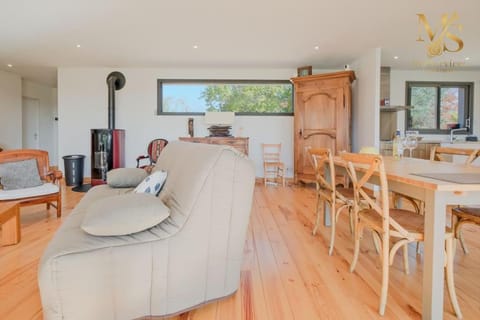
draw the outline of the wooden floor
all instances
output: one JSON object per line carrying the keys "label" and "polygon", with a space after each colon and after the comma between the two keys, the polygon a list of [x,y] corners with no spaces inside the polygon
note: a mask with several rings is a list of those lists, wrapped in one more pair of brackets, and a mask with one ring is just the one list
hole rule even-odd
{"label": "wooden floor", "polygon": [[[382,319],[377,312],[381,276],[380,263],[374,251],[370,235],[366,234],[361,245],[361,252],[355,273],[348,272],[354,246],[344,217],[340,218],[338,236],[333,256],[327,255],[328,229],[322,226],[315,237],[311,234],[315,203],[313,189],[295,186],[277,187],[256,185],[253,209],[244,252],[244,260],[239,291],[232,296],[171,318],[175,320],[186,319],[258,319],[262,320],[301,319]],[[58,220],[53,210],[47,213],[43,205],[22,209],[22,239],[19,245],[0,247],[0,320],[42,319],[42,312],[37,283],[37,266],[43,251],[57,228],[84,194],[64,190],[64,217]],[[422,255],[415,255],[413,245],[410,250],[411,275],[405,275],[402,270],[401,256],[396,257],[394,265],[391,269],[389,293],[386,313],[383,319],[421,319]],[[480,319],[480,236],[476,227],[468,226],[465,231],[465,237],[471,253],[466,256],[458,249],[455,261],[456,287],[460,305],[465,319]],[[448,297],[445,295],[444,319],[454,319]]]}

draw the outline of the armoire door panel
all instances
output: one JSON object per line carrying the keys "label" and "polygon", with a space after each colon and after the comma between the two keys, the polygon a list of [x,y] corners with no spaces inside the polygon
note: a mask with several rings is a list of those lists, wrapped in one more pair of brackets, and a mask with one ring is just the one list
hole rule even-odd
{"label": "armoire door panel", "polygon": [[336,108],[337,100],[335,96],[335,91],[333,95],[331,95],[324,92],[310,96],[304,103],[303,124],[304,131],[306,129],[336,128]]}

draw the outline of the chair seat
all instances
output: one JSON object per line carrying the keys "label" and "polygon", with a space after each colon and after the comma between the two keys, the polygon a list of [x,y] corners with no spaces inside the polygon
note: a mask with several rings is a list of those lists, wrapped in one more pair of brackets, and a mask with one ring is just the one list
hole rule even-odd
{"label": "chair seat", "polygon": [[457,207],[452,209],[452,213],[461,218],[469,219],[472,220],[476,220],[479,224],[480,222],[480,207]]}
{"label": "chair seat", "polygon": [[[390,217],[402,226],[405,230],[411,234],[424,234],[424,216],[419,215],[415,212],[407,210],[401,209],[390,209]],[[372,209],[364,209],[359,212],[359,216],[363,219],[367,221],[368,224],[382,230],[382,217]],[[452,231],[450,227],[445,227],[446,237],[449,237],[453,235]],[[391,225],[390,229],[394,231]]]}
{"label": "chair seat", "polygon": [[[409,232],[416,233],[423,232],[424,228],[424,217],[413,212],[408,210],[400,209],[390,209],[390,217],[394,220],[398,222],[401,226]],[[383,221],[382,217],[373,209],[364,209],[359,212],[360,218],[367,221],[369,225],[377,227],[378,229],[382,229],[382,225]]]}
{"label": "chair seat", "polygon": [[35,187],[18,189],[10,190],[0,190],[0,200],[13,200],[33,197],[40,196],[57,193],[59,192],[59,188],[56,184],[50,183],[45,183],[40,186]]}

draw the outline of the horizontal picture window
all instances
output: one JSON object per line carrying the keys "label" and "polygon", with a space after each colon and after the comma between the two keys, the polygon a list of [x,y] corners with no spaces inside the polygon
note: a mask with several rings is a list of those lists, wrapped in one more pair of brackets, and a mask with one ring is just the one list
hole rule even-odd
{"label": "horizontal picture window", "polygon": [[158,80],[158,114],[182,115],[185,114],[202,114],[206,112],[217,111],[231,111],[238,115],[293,115],[293,86],[289,81],[279,80],[165,80]]}

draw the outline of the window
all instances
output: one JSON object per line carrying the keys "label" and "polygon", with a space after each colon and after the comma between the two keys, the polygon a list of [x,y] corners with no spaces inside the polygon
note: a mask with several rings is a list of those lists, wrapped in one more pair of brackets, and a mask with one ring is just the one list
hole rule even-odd
{"label": "window", "polygon": [[158,114],[202,114],[206,111],[233,111],[238,115],[293,115],[293,89],[292,84],[288,81],[278,81],[272,80],[268,81],[222,80],[158,80]]}
{"label": "window", "polygon": [[421,82],[407,82],[407,104],[414,107],[407,111],[407,130],[417,130],[422,133],[449,133],[450,129],[457,127],[469,127],[469,132],[473,131],[470,125],[473,111],[473,83]]}

